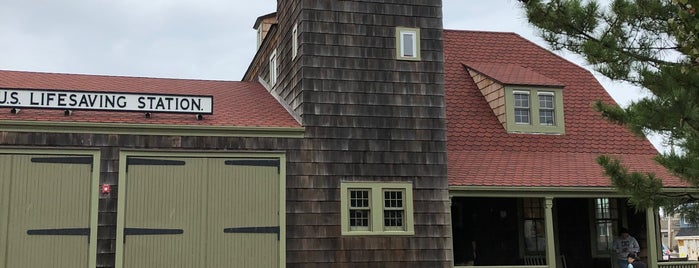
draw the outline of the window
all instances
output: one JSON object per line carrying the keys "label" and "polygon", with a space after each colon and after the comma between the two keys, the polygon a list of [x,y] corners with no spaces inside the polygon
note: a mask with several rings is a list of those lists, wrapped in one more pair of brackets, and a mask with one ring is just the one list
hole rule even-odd
{"label": "window", "polygon": [[350,195],[349,220],[349,224],[350,230],[362,230],[366,231],[370,229],[369,223],[370,215],[370,197],[371,189],[349,189]]}
{"label": "window", "polygon": [[391,182],[381,183],[355,182],[344,182],[341,186],[341,201],[342,235],[410,235],[414,234],[412,210],[412,183],[395,183]]}
{"label": "window", "polygon": [[534,87],[530,88],[517,86],[519,87],[505,87],[505,118],[507,131],[513,133],[561,134],[564,134],[565,130],[562,106],[563,108],[562,88],[538,88]]}
{"label": "window", "polygon": [[275,49],[270,56],[269,61],[269,82],[271,86],[275,85],[277,81],[278,72],[277,57],[277,53],[276,49]]}
{"label": "window", "polygon": [[514,115],[516,124],[530,124],[530,103],[529,99],[530,97],[528,91],[515,91],[514,94]]}
{"label": "window", "polygon": [[619,217],[619,213],[616,199],[602,198],[598,198],[594,200],[594,231],[593,252],[596,255],[607,255],[610,247],[611,249],[614,236],[613,230],[614,226],[618,226]]}
{"label": "window", "polygon": [[539,123],[542,125],[548,125],[550,126],[555,125],[555,105],[554,94],[551,92],[538,92],[539,106]]}
{"label": "window", "polygon": [[396,30],[396,37],[397,59],[404,60],[420,60],[420,30],[416,28],[406,28],[398,27]]}
{"label": "window", "polygon": [[292,30],[292,59],[295,59],[298,53],[298,24],[295,24]]}
{"label": "window", "polygon": [[546,246],[545,225],[544,204],[544,200],[541,198],[524,198],[522,202],[523,220],[523,232],[525,255],[540,255],[545,254]]}

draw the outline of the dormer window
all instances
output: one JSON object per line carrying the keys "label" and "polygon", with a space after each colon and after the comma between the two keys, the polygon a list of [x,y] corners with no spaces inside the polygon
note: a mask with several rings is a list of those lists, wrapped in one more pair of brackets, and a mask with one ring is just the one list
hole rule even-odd
{"label": "dormer window", "polygon": [[530,95],[528,91],[515,91],[513,95],[514,95],[514,119],[516,124],[524,124],[528,125],[531,123],[530,116]]}
{"label": "dormer window", "polygon": [[562,88],[521,87],[517,86],[505,86],[505,112],[506,128],[508,132],[519,133],[564,134],[563,111],[558,107],[563,107],[562,92]]}
{"label": "dormer window", "polygon": [[497,119],[508,133],[551,134],[565,134],[563,105],[563,85],[559,82],[542,75],[529,68],[518,65],[509,64],[475,62],[464,64],[474,82],[478,87]]}
{"label": "dormer window", "polygon": [[416,28],[407,28],[398,27],[396,30],[396,49],[397,47],[396,55],[397,59],[402,60],[420,60],[420,29]]}
{"label": "dormer window", "polygon": [[554,126],[556,124],[555,115],[555,96],[553,92],[538,92],[539,106],[539,121],[540,125]]}

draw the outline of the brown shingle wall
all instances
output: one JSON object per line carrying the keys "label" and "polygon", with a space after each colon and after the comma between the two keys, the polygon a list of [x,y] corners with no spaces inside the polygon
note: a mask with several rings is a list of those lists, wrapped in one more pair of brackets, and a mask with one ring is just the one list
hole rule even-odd
{"label": "brown shingle wall", "polygon": [[[451,267],[451,233],[446,173],[446,154],[441,6],[441,1],[347,1],[303,0],[304,1],[279,1],[280,45],[284,62],[289,62],[291,41],[285,37],[295,22],[299,23],[299,58],[282,73],[297,77],[285,76],[278,91],[285,95],[302,119],[302,124],[307,130],[303,149],[289,156],[287,211],[287,267]],[[415,235],[394,237],[378,236],[342,236],[340,230],[340,185],[342,181],[408,181],[414,183]],[[395,56],[395,30],[396,26],[421,28],[421,61],[396,61]]]}

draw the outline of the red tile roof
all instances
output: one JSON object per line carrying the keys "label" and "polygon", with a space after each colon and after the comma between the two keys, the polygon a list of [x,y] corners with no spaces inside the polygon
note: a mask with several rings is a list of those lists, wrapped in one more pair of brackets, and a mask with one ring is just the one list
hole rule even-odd
{"label": "red tile roof", "polygon": [[61,110],[23,109],[17,114],[11,114],[8,110],[0,113],[0,120],[106,123],[145,124],[208,126],[267,127],[300,127],[299,123],[258,83],[248,82],[215,81],[199,80],[154,78],[107,76],[29,72],[7,71],[0,71],[0,89],[34,89],[57,90],[74,90],[104,92],[173,94],[198,95],[210,95],[214,98],[213,114],[204,116],[203,120],[196,120],[192,114],[176,114],[154,113],[151,118],[145,118],[144,113],[132,112],[114,112],[77,110],[70,116],[64,116]]}
{"label": "red tile roof", "polygon": [[556,87],[563,87],[563,84],[540,74],[530,69],[514,64],[490,63],[474,62],[472,63],[463,63],[466,67],[491,78],[499,83],[507,85],[526,85],[533,86]]}
{"label": "red tile roof", "polygon": [[[664,177],[664,186],[673,187],[685,186],[676,178],[670,176],[664,168],[654,163],[652,158],[658,153],[647,139],[638,137],[623,127],[606,121],[592,107],[592,103],[599,99],[609,104],[614,101],[590,72],[513,33],[462,31],[447,30],[444,37],[445,51],[445,73],[448,166],[449,185],[454,186],[577,186],[585,187],[610,186],[610,180],[603,176],[601,167],[596,164],[595,157],[601,154],[619,155],[633,171],[650,171]],[[508,134],[496,117],[463,64],[510,82],[537,81],[558,82],[565,86],[563,90],[565,121],[565,135]],[[518,74],[508,77],[504,74],[505,70],[520,70]],[[529,71],[521,72],[522,68]]]}

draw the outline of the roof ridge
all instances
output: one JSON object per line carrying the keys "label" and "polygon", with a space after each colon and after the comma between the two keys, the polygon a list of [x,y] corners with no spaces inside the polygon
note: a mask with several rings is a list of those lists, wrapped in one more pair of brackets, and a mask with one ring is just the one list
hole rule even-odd
{"label": "roof ridge", "polygon": [[30,71],[14,70],[0,69],[0,73],[20,73],[25,74],[48,75],[52,75],[71,76],[75,77],[77,76],[99,78],[97,77],[106,78],[135,79],[144,79],[165,80],[188,81],[195,81],[218,82],[232,82],[251,83],[255,82],[242,81],[228,80],[212,79],[190,78],[159,77],[151,76],[153,77],[143,76],[115,75],[105,74],[97,74],[75,73],[52,72],[48,71]]}

